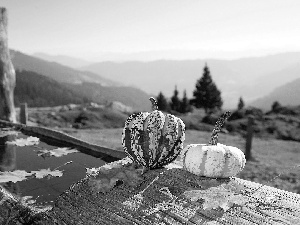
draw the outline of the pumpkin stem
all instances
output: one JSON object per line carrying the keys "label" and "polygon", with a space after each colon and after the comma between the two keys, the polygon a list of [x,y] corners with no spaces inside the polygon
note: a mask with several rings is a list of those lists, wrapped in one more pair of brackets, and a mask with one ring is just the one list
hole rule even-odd
{"label": "pumpkin stem", "polygon": [[228,112],[223,113],[218,119],[212,132],[211,137],[209,143],[209,144],[213,145],[217,145],[218,139],[218,134],[221,130],[221,129],[224,124],[226,119],[227,119],[231,116],[231,112],[230,111],[226,111]]}
{"label": "pumpkin stem", "polygon": [[151,97],[148,99],[151,101],[152,105],[152,109],[153,111],[158,110],[157,100],[156,102],[155,98]]}

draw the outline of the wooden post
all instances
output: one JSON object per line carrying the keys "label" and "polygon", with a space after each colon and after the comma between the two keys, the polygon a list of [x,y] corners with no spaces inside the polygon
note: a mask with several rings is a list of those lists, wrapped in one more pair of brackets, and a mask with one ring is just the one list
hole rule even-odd
{"label": "wooden post", "polygon": [[6,8],[0,7],[0,118],[12,122],[16,122],[16,113],[14,105],[14,90],[16,82],[16,78],[15,71],[13,65],[11,61],[10,54],[8,46],[7,23],[8,19],[7,16],[7,12]]}
{"label": "wooden post", "polygon": [[253,116],[249,116],[248,119],[247,131],[246,138],[246,147],[245,156],[246,160],[251,160],[252,158],[251,152],[252,142],[254,128],[253,130],[254,118]]}
{"label": "wooden post", "polygon": [[27,103],[22,103],[20,106],[20,123],[27,125],[28,117]]}

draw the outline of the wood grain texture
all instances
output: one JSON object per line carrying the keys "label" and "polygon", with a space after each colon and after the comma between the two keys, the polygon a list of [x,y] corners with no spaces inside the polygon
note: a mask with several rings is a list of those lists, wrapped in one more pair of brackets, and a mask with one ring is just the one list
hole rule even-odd
{"label": "wood grain texture", "polygon": [[[136,189],[122,184],[115,187],[110,191],[105,194],[99,193],[95,193],[88,185],[88,177],[82,180],[73,185],[57,199],[55,205],[52,210],[38,215],[34,218],[35,224],[147,224],[237,224],[299,224],[300,220],[300,195],[265,186],[261,187],[260,184],[235,178],[229,179],[214,179],[196,176],[180,168],[180,162],[177,162],[173,169],[163,169],[151,170],[144,175],[144,180]],[[245,187],[245,198],[254,203],[243,207],[234,207],[225,212],[222,208],[213,209],[203,209],[203,201],[192,202],[182,194],[187,190],[205,190],[212,187],[217,187],[228,182],[235,182],[242,183]],[[160,172],[164,172],[146,191],[142,193],[142,200],[138,208],[133,209],[124,203],[129,202],[152,181]],[[164,203],[171,201],[171,197],[160,191],[162,188],[167,188],[173,196],[177,196],[172,208],[159,210],[150,214],[155,205]],[[279,197],[280,206],[270,204],[266,205],[263,197],[267,194],[271,194]],[[108,164],[101,168],[107,170],[111,167],[118,167],[131,163],[129,159],[125,158],[112,164]],[[259,188],[254,194],[248,194]]]}
{"label": "wood grain texture", "polygon": [[14,103],[14,90],[16,83],[16,76],[14,68],[12,63],[8,46],[8,19],[7,12],[6,8],[0,7],[0,118],[12,122],[16,122],[16,113]]}

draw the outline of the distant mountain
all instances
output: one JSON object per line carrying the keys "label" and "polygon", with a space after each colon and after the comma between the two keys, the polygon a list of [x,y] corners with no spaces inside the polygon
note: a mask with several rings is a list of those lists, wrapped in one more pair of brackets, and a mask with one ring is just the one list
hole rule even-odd
{"label": "distant mountain", "polygon": [[281,105],[286,106],[295,106],[300,105],[300,78],[297,79],[292,81],[277,88],[269,94],[250,103],[253,106],[268,110],[270,110],[272,105],[275,101],[278,101]]}
{"label": "distant mountain", "polygon": [[32,56],[45,60],[50,62],[54,62],[73,68],[79,68],[90,64],[92,63],[85,60],[68,56],[62,55],[51,55],[39,52],[40,53],[34,53]]}
{"label": "distant mountain", "polygon": [[104,86],[109,86],[120,85],[120,83],[111,80],[94,73],[85,71],[79,71],[69,67],[65,66],[59,64],[54,62],[50,62],[40,59],[24,54],[20,52],[11,50],[11,55],[13,64],[15,69],[32,71],[46,76],[60,82],[75,84],[79,84],[85,82],[93,82],[98,83]]}
{"label": "distant mountain", "polygon": [[[268,92],[268,93],[272,91],[276,88],[281,86],[300,77],[300,59],[299,61],[295,63],[290,66],[272,73],[267,74],[256,79],[255,82],[255,88],[254,86],[252,87],[258,90],[264,90],[264,92]],[[268,84],[269,82],[269,85],[265,85]]]}
{"label": "distant mountain", "polygon": [[27,103],[29,107],[39,107],[52,106],[63,105],[71,103],[77,104],[81,104],[85,102],[89,102],[88,99],[81,96],[73,91],[68,89],[63,85],[54,80],[31,71],[18,71],[17,69],[16,74],[15,102],[17,106],[21,103]]}
{"label": "distant mountain", "polygon": [[[246,104],[256,99],[265,95],[278,86],[278,84],[283,84],[288,82],[295,78],[294,76],[286,76],[281,72],[292,67],[297,67],[296,65],[300,63],[300,51],[293,53],[285,53],[261,57],[255,57],[232,60],[217,60],[213,59],[201,60],[161,60],[146,62],[135,61],[119,62],[102,62],[83,67],[82,70],[87,70],[99,74],[104,77],[116,80],[127,85],[133,85],[145,91],[156,95],[161,91],[168,97],[172,97],[175,85],[177,85],[181,96],[184,89],[187,90],[188,97],[192,98],[192,93],[195,88],[196,81],[202,76],[204,64],[207,62],[211,72],[212,77],[221,91],[224,102],[224,108],[233,108],[237,107],[239,97],[242,96]],[[273,83],[268,76],[277,81]]]}

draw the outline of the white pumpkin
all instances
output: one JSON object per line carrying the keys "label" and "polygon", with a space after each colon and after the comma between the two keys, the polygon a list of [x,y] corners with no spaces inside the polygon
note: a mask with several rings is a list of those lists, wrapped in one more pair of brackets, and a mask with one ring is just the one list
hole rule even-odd
{"label": "white pumpkin", "polygon": [[239,149],[235,147],[223,145],[219,143],[217,145],[191,144],[185,147],[182,152],[183,166],[184,169],[196,175],[209,177],[216,178],[227,178],[232,176],[236,176],[238,173],[242,171],[245,165],[246,161],[244,153]]}

